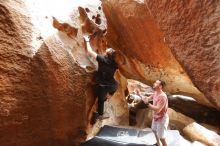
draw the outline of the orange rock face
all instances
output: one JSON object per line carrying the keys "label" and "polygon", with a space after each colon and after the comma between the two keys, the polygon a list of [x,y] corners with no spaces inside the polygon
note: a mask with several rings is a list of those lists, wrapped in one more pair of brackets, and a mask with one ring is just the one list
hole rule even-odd
{"label": "orange rock face", "polygon": [[54,28],[56,28],[60,31],[66,33],[68,37],[69,36],[71,38],[75,38],[77,35],[78,29],[75,28],[71,26],[67,23],[59,23],[59,22],[54,16],[53,18],[53,24]]}
{"label": "orange rock face", "polygon": [[[83,38],[83,33],[93,34],[95,31],[97,35],[92,38],[92,43],[95,49],[102,52],[106,44],[102,39],[104,31],[95,26],[97,25],[89,20],[86,16],[81,18],[74,18],[73,20],[77,26],[70,24],[66,22],[62,22],[55,18],[50,23],[51,28],[59,31],[46,38],[44,33],[38,30],[31,20],[36,18],[33,14],[29,14],[24,3],[20,1],[5,1],[0,3],[0,60],[0,110],[0,145],[7,146],[16,146],[20,145],[27,146],[68,146],[79,145],[81,141],[85,140],[90,127],[89,123],[92,107],[96,106],[95,103],[93,75],[96,65],[89,60],[85,52]],[[109,109],[112,118],[106,123],[119,123],[122,125],[128,124],[127,118],[128,116],[124,95],[124,91],[126,87],[126,79],[121,77],[120,72],[115,76],[121,82],[119,90],[109,102]],[[36,16],[43,26],[45,21],[50,18],[44,18]],[[78,15],[80,10],[76,9]]]}
{"label": "orange rock face", "polygon": [[[88,116],[90,109],[94,103],[94,97],[92,87],[92,73],[87,73],[76,61],[72,55],[71,51],[64,47],[62,42],[59,38],[59,34],[44,39],[40,36],[36,38],[31,35],[37,33],[30,21],[28,14],[24,15],[25,7],[22,2],[9,2],[5,1],[0,3],[0,51],[0,110],[0,145],[5,146],[16,146],[20,145],[27,146],[60,146],[79,145],[80,142],[86,138],[86,129],[89,122]],[[32,41],[36,41],[41,46],[35,50]],[[83,41],[79,42],[79,49],[83,50]]]}
{"label": "orange rock face", "polygon": [[103,1],[103,8],[107,21],[108,28],[107,31],[107,41],[115,48],[122,51],[127,62],[121,67],[121,72],[129,78],[137,79],[141,81],[149,84],[157,79],[161,79],[167,81],[167,91],[174,94],[181,94],[193,96],[200,103],[218,108],[220,107],[220,101],[217,93],[220,93],[219,85],[220,83],[219,75],[220,71],[219,64],[219,56],[220,52],[218,48],[219,41],[218,24],[218,18],[216,17],[218,12],[217,1],[207,2],[200,3],[196,1],[190,1],[185,4],[185,3],[177,1],[169,1],[157,2],[153,1],[113,0]]}
{"label": "orange rock face", "polygon": [[146,5],[147,4],[159,26],[164,33],[168,44],[173,54],[178,61],[187,73],[194,84],[206,97],[213,105],[219,109],[220,107],[219,92],[220,94],[220,51],[219,47],[220,43],[220,34],[219,29],[220,25],[218,17],[220,8],[220,1],[206,1],[200,2],[191,0],[186,3],[177,1],[168,2],[170,1],[165,1],[162,3],[147,1]]}

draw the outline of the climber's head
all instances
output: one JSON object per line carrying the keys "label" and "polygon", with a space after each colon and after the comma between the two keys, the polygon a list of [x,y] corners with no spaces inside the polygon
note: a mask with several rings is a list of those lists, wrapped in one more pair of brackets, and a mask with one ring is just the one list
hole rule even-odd
{"label": "climber's head", "polygon": [[109,58],[114,60],[116,55],[116,51],[115,50],[111,48],[107,48],[105,52],[105,55]]}

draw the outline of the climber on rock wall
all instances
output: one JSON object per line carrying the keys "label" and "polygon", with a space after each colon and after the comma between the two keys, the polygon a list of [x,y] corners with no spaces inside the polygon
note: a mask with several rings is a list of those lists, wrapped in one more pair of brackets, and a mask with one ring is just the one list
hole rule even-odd
{"label": "climber on rock wall", "polygon": [[94,124],[98,118],[99,119],[101,120],[109,117],[103,116],[104,108],[104,102],[106,101],[107,97],[108,94],[113,95],[116,91],[118,87],[118,83],[114,78],[114,74],[118,68],[118,65],[115,60],[116,53],[114,49],[110,48],[106,49],[105,54],[106,55],[101,55],[96,53],[92,48],[90,44],[90,37],[88,36],[84,36],[84,40],[86,44],[86,50],[89,56],[90,56],[95,59],[98,63],[98,69],[95,76],[96,80],[96,94],[98,98],[98,105],[97,112],[94,112],[92,116],[91,123],[92,124]]}

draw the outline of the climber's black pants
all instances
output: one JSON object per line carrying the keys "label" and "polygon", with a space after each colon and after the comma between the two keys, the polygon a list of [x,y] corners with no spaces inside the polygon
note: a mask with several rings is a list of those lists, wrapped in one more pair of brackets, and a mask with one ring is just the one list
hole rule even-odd
{"label": "climber's black pants", "polygon": [[96,87],[96,94],[98,98],[98,107],[97,112],[98,110],[99,115],[103,115],[104,109],[104,102],[106,101],[106,97],[108,93],[111,95],[113,95],[116,91],[118,87],[118,84],[110,85],[102,85],[98,84]]}

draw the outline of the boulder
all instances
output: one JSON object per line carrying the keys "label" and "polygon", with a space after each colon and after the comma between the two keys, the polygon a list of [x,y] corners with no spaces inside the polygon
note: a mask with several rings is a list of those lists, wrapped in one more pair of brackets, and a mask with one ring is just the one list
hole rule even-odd
{"label": "boulder", "polygon": [[220,136],[214,132],[209,130],[202,126],[194,122],[190,124],[183,129],[183,131],[184,135],[190,139],[190,140],[194,141],[198,141],[203,143],[209,146],[218,146],[220,143]]}
{"label": "boulder", "polygon": [[[67,47],[65,47],[62,39],[62,34],[58,33],[46,38],[40,35],[39,31],[30,19],[35,17],[29,13],[23,1],[1,1],[0,4],[0,43],[0,74],[1,84],[0,89],[1,93],[0,106],[1,110],[0,115],[1,122],[0,123],[0,144],[6,146],[12,146],[22,145],[26,146],[53,145],[77,145],[86,138],[86,132],[89,121],[88,116],[95,99],[92,87],[93,77],[93,72],[86,72],[86,69],[79,65],[75,60],[73,52]],[[78,50],[83,48],[83,41],[79,42]]]}
{"label": "boulder", "polygon": [[156,2],[148,0],[143,1],[123,0],[103,0],[102,6],[107,20],[107,39],[112,47],[123,52],[125,62],[121,67],[121,71],[126,77],[136,79],[148,84],[152,83],[157,79],[161,79],[167,82],[166,90],[171,93],[180,94],[191,96],[198,101],[198,102],[208,106],[212,106],[218,109],[220,106],[220,101],[218,97],[220,80],[219,56],[220,52],[218,48],[219,42],[219,31],[218,14],[219,6],[218,8],[219,1],[200,2],[196,1],[190,1],[186,3],[179,1],[171,1],[165,0],[162,2]]}

